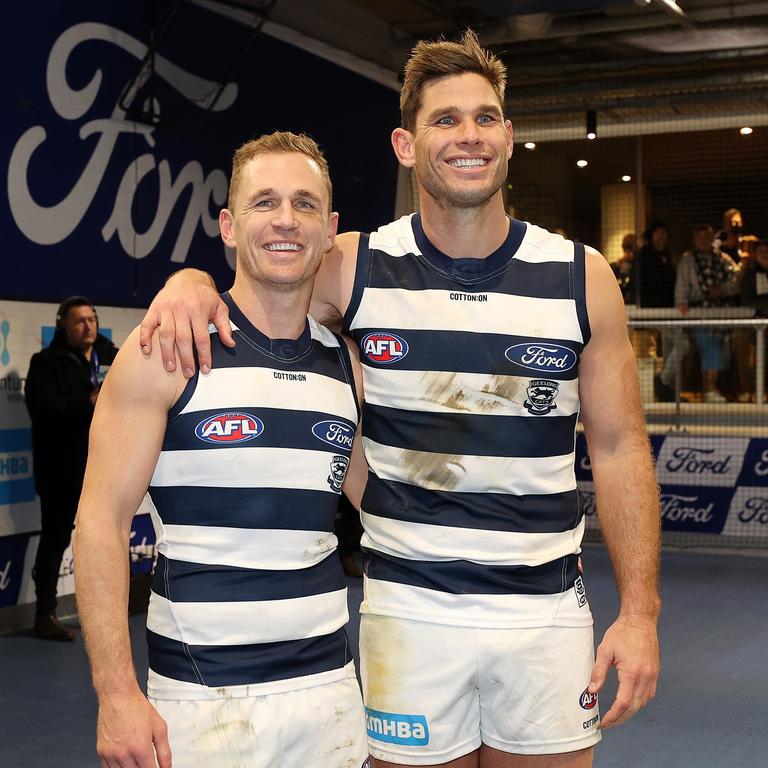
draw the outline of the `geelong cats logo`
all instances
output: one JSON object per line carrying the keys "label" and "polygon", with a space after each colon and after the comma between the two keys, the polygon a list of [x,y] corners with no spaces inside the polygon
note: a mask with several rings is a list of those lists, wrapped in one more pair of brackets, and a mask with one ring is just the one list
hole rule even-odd
{"label": "geelong cats logo", "polygon": [[559,389],[559,383],[551,380],[532,380],[527,388],[527,398],[523,405],[532,415],[544,415],[556,408],[555,398]]}

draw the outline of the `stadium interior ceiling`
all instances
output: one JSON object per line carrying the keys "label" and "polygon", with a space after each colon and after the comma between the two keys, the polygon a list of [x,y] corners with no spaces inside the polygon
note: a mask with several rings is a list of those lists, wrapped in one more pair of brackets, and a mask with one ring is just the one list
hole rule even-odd
{"label": "stadium interior ceiling", "polygon": [[598,112],[600,136],[623,136],[694,129],[706,121],[707,127],[738,127],[748,115],[753,125],[768,123],[768,3],[743,0],[589,0],[346,0],[194,0],[199,3],[262,18],[265,32],[287,29],[365,62],[396,80],[416,39],[457,36],[468,25],[505,61],[509,75],[506,110],[518,129],[541,140],[583,137],[585,111]]}

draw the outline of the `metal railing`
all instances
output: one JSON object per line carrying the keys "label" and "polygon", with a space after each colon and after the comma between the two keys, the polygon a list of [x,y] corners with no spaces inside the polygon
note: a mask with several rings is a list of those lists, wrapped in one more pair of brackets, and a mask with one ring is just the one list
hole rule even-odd
{"label": "metal railing", "polygon": [[[690,329],[703,327],[732,329],[739,328],[753,329],[755,333],[755,404],[751,405],[750,414],[757,416],[760,423],[768,414],[768,405],[766,401],[765,373],[766,365],[766,330],[768,326],[768,318],[754,318],[754,309],[742,307],[716,308],[691,308],[688,314],[683,316],[673,308],[665,309],[642,309],[634,307],[627,307],[628,327],[632,329],[642,329],[662,331],[666,329]],[[674,409],[672,415],[672,429],[683,429],[682,372],[683,354],[675,363],[674,384]],[[720,406],[722,413],[736,415],[731,408],[737,404],[725,403]],[[663,350],[665,356],[669,350]],[[713,409],[706,409],[710,414]],[[645,410],[649,410],[647,402]]]}

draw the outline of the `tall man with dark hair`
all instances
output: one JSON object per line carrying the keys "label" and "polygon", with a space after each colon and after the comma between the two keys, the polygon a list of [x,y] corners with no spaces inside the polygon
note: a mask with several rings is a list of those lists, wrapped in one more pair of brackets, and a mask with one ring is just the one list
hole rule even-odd
{"label": "tall man with dark hair", "polygon": [[[324,322],[339,322],[360,348],[364,379],[363,443],[370,471],[362,504],[363,546],[369,551],[361,625],[361,660],[370,749],[378,766],[450,765],[456,768],[584,768],[592,763],[592,746],[600,739],[597,695],[612,664],[618,670],[619,693],[603,719],[605,727],[627,720],[655,694],[657,673],[659,505],[622,298],[609,265],[600,254],[506,215],[501,191],[512,150],[512,127],[502,115],[506,70],[468,31],[460,42],[418,43],[407,65],[401,97],[402,124],[391,135],[398,162],[417,172],[421,210],[368,234],[342,234],[319,271],[310,311]],[[593,665],[592,620],[577,563],[585,521],[579,513],[574,470],[574,432],[580,410],[588,439],[601,522],[618,581],[622,612],[603,638]],[[162,320],[163,358],[172,361],[174,327],[184,367],[193,367],[191,338],[202,341],[208,318],[222,313],[214,291],[197,286],[197,272],[168,287],[143,324],[142,343],[148,352],[153,328]],[[211,364],[205,344],[199,346],[201,367]]]}
{"label": "tall man with dark hair", "polygon": [[69,545],[85,470],[88,447],[88,434],[104,368],[112,363],[118,350],[110,340],[98,333],[98,319],[93,303],[84,296],[71,296],[62,303],[57,312],[54,338],[48,347],[32,356],[25,386],[26,403],[32,420],[34,475],[41,506],[41,533],[34,569],[34,578],[37,600],[34,634],[43,639],[72,641],[75,634],[56,618],[56,590],[63,553]]}

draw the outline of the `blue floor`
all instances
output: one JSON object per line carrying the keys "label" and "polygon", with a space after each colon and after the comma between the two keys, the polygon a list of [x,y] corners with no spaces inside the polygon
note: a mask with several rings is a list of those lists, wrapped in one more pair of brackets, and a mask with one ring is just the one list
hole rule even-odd
{"label": "blue floor", "polygon": [[[762,768],[768,765],[768,558],[666,552],[663,557],[662,678],[656,701],[627,724],[607,732],[596,753],[595,768]],[[99,764],[94,751],[96,707],[81,638],[71,645],[38,641],[27,633],[0,638],[0,691],[3,699],[0,715],[0,768],[27,766],[31,768],[97,768]],[[599,548],[590,547],[585,551],[586,582],[599,636],[615,614],[617,599],[607,555]],[[147,675],[143,633],[144,615],[130,618],[136,668],[141,680]],[[356,639],[357,625],[356,607],[361,597],[359,580],[349,580],[353,622],[350,635]],[[601,697],[603,710],[609,697],[608,692]]]}

